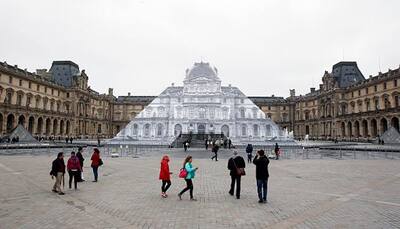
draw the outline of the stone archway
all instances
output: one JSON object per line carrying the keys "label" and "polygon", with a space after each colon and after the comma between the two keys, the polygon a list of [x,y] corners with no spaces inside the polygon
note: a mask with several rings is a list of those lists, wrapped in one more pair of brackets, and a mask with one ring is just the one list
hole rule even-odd
{"label": "stone archway", "polygon": [[348,134],[349,138],[351,138],[353,134],[351,133],[353,133],[352,128],[352,124],[349,120],[348,125]]}
{"label": "stone archway", "polygon": [[371,137],[375,137],[373,138],[377,137],[378,132],[377,129],[377,123],[376,119],[372,119],[370,123],[371,123],[371,129],[370,127],[371,131]]}
{"label": "stone archway", "polygon": [[221,128],[221,133],[225,135],[223,136],[229,137],[229,126],[227,125],[223,125]]}
{"label": "stone archway", "polygon": [[362,122],[362,126],[363,132],[362,134],[364,138],[370,137],[368,135],[368,124],[367,120],[363,120]]}
{"label": "stone archway", "polygon": [[33,134],[34,126],[34,118],[35,117],[31,116],[28,121],[28,131],[32,134]]}
{"label": "stone archway", "polygon": [[45,128],[45,133],[48,137],[50,134],[50,130],[51,132],[50,127],[51,122],[50,118],[48,118],[46,119]]}
{"label": "stone archway", "polygon": [[182,132],[182,126],[180,124],[176,124],[174,128],[174,136],[179,136]]}
{"label": "stone archway", "polygon": [[12,130],[14,127],[15,118],[13,114],[9,114],[7,117],[6,131],[8,132]]}
{"label": "stone archway", "polygon": [[346,122],[342,122],[341,125],[341,137],[344,138],[346,136],[345,123]]}
{"label": "stone archway", "polygon": [[356,138],[360,137],[360,125],[358,121],[355,121],[354,125],[355,127],[355,131],[354,135]]}
{"label": "stone archway", "polygon": [[70,122],[68,119],[66,122],[66,135],[69,135],[70,133]]}
{"label": "stone archway", "polygon": [[54,136],[55,134],[55,137],[58,133],[57,129],[58,131],[58,121],[59,120],[55,119],[53,121],[53,131],[52,132]]}
{"label": "stone archway", "polygon": [[37,127],[37,134],[41,135],[43,131],[43,118],[41,117],[38,118]]}
{"label": "stone archway", "polygon": [[62,135],[64,135],[64,120],[60,120],[60,130],[59,134]]}
{"label": "stone archway", "polygon": [[391,120],[391,126],[395,128],[398,132],[400,132],[399,123],[399,119],[397,117],[393,117]]}
{"label": "stone archway", "polygon": [[380,121],[381,135],[388,129],[388,124],[386,119],[384,118],[383,117]]}
{"label": "stone archway", "polygon": [[206,129],[205,124],[198,124],[197,129],[197,133],[200,134],[205,134]]}
{"label": "stone archway", "polygon": [[21,126],[25,127],[25,116],[24,115],[20,115],[18,119],[18,124],[23,125]]}

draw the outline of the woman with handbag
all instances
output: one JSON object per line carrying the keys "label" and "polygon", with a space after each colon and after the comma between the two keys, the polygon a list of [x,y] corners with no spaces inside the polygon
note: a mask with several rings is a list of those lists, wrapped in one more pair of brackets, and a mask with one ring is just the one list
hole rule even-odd
{"label": "woman with handbag", "polygon": [[100,157],[100,153],[98,149],[96,148],[94,148],[94,151],[91,157],[92,162],[91,164],[91,168],[92,166],[94,177],[94,181],[92,182],[97,182],[98,180],[98,167],[102,165],[103,163],[101,158]]}
{"label": "woman with handbag", "polygon": [[234,151],[233,156],[228,161],[228,166],[227,166],[230,171],[231,180],[231,184],[229,194],[233,196],[234,194],[234,190],[235,184],[236,182],[236,198],[240,200],[241,180],[241,176],[245,176],[245,169],[244,171],[245,166],[245,162],[243,158],[244,157],[238,156],[238,155],[237,151]]}
{"label": "woman with handbag", "polygon": [[[183,164],[183,168],[186,172],[187,174],[185,178],[186,186],[178,195],[178,196],[181,201],[182,197],[181,197],[186,191],[190,190],[190,200],[193,201],[198,201],[194,198],[193,197],[193,184],[192,180],[195,176],[195,172],[199,169],[197,168],[199,167],[193,168],[192,163],[192,155],[191,157],[190,155],[186,157]],[[184,170],[181,170],[181,174],[183,171]]]}
{"label": "woman with handbag", "polygon": [[169,157],[166,155],[162,157],[161,164],[159,178],[162,182],[161,191],[162,191],[161,195],[164,199],[165,198],[169,196],[166,194],[166,192],[169,188],[171,185],[171,181],[170,176],[172,173],[169,169]]}

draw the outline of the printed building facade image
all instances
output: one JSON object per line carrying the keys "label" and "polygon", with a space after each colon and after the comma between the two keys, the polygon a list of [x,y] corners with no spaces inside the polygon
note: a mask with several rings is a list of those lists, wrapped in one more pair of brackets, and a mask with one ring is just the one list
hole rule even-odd
{"label": "printed building facade image", "polygon": [[[125,96],[115,96],[112,88],[103,94],[91,89],[88,83],[89,77],[77,64],[71,61],[54,61],[50,69],[38,69],[35,73],[10,65],[5,62],[0,62],[0,134],[4,135],[21,123],[34,136],[63,138],[67,136],[77,138],[111,138],[115,136],[148,105],[154,100],[157,96],[134,96],[129,94]],[[393,127],[399,132],[400,104],[400,68],[381,73],[374,76],[365,77],[355,62],[339,62],[333,66],[330,72],[326,71],[322,77],[322,82],[317,89],[312,87],[307,95],[296,95],[294,89],[290,89],[290,96],[286,98],[275,96],[259,96],[247,97],[264,112],[265,116],[273,121],[282,129],[293,131],[295,138],[304,138],[328,140],[334,139],[352,141],[369,141],[374,140],[385,132],[388,128]]]}

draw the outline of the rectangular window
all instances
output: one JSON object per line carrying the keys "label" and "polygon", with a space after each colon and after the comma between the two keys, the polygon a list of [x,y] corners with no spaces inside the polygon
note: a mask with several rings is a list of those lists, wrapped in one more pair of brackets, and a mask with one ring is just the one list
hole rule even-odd
{"label": "rectangular window", "polygon": [[45,93],[47,93],[47,87],[45,87]]}
{"label": "rectangular window", "polygon": [[67,92],[66,97],[69,98],[70,96],[69,92]]}
{"label": "rectangular window", "polygon": [[60,91],[58,89],[57,94],[59,97],[60,95]]}
{"label": "rectangular window", "polygon": [[27,106],[29,106],[31,102],[31,97],[27,97],[27,101],[26,102]]}
{"label": "rectangular window", "polygon": [[51,94],[54,95],[54,89],[51,89]]}
{"label": "rectangular window", "polygon": [[387,83],[385,81],[383,85],[384,90],[388,89],[387,88]]}
{"label": "rectangular window", "polygon": [[354,98],[354,92],[352,90],[351,97]]}
{"label": "rectangular window", "polygon": [[22,80],[19,80],[19,86],[22,86],[23,82]]}
{"label": "rectangular window", "polygon": [[374,86],[374,91],[377,92],[377,85]]}
{"label": "rectangular window", "polygon": [[22,102],[22,95],[18,95],[17,98],[17,105],[20,106],[21,106]]}
{"label": "rectangular window", "polygon": [[36,89],[38,91],[40,91],[40,86],[41,85],[37,84]]}
{"label": "rectangular window", "polygon": [[395,79],[394,82],[394,87],[397,87],[397,79]]}
{"label": "rectangular window", "polygon": [[28,84],[29,89],[31,89],[32,85],[32,83],[30,81]]}
{"label": "rectangular window", "polygon": [[12,78],[13,77],[9,76],[9,84],[12,84]]}
{"label": "rectangular window", "polygon": [[361,96],[361,90],[358,90],[358,96]]}
{"label": "rectangular window", "polygon": [[365,88],[366,94],[370,93],[368,92],[368,88],[369,87]]}

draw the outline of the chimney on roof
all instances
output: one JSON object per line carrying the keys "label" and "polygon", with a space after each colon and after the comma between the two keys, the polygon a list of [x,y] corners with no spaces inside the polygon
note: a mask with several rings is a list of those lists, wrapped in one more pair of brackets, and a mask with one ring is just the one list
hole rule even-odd
{"label": "chimney on roof", "polygon": [[131,96],[131,94],[132,93],[128,92],[128,96]]}
{"label": "chimney on roof", "polygon": [[295,89],[290,89],[290,97],[295,97]]}
{"label": "chimney on roof", "polygon": [[174,87],[175,83],[172,83],[171,86]]}
{"label": "chimney on roof", "polygon": [[320,84],[319,87],[320,90],[323,90],[323,84]]}
{"label": "chimney on roof", "polygon": [[109,96],[113,96],[113,88],[109,88],[108,90],[108,94]]}
{"label": "chimney on roof", "polygon": [[313,88],[310,88],[310,92],[313,93],[315,92],[315,87],[311,87]]}

